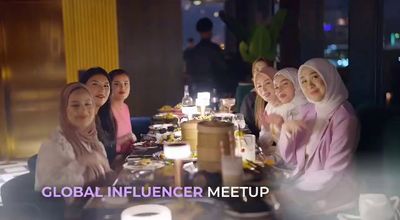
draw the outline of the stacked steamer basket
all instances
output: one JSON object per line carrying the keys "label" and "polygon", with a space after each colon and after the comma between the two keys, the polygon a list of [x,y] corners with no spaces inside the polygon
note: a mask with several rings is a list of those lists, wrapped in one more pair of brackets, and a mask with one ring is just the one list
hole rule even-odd
{"label": "stacked steamer basket", "polygon": [[195,120],[190,120],[192,121],[188,121],[181,124],[182,140],[188,142],[191,148],[192,153],[193,152],[197,152],[198,136],[198,130],[197,128],[199,121]]}
{"label": "stacked steamer basket", "polygon": [[198,160],[197,160],[199,171],[206,171],[212,173],[221,172],[221,148],[223,148],[224,154],[229,155],[233,153],[231,147],[234,128],[233,124],[228,122],[208,121],[205,121],[198,123],[198,139],[197,148]]}

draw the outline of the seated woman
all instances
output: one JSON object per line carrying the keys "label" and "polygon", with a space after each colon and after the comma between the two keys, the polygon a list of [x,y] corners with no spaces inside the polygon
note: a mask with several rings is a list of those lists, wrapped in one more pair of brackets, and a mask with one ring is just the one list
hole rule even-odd
{"label": "seated woman", "polygon": [[314,104],[305,109],[301,114],[301,121],[290,121],[283,123],[278,147],[285,162],[296,167],[292,175],[295,184],[282,191],[285,198],[301,210],[329,213],[341,208],[342,205],[350,204],[356,196],[356,189],[350,173],[353,154],[357,146],[359,135],[359,128],[358,121],[352,106],[347,100],[348,92],[340,76],[334,66],[324,59],[315,58],[308,61],[300,67],[298,76],[302,90],[308,101]]}
{"label": "seated woman", "polygon": [[[266,104],[266,102],[258,95],[257,94],[256,89],[254,88],[243,99],[243,101],[240,107],[240,111],[244,116],[245,121],[252,134],[254,134],[257,138],[258,139],[261,127],[261,125],[259,119],[259,115],[261,115],[264,111]],[[263,68],[267,66],[268,66],[266,61],[262,58],[260,58],[253,62],[252,67],[252,75],[254,80],[254,74],[259,71]]]}
{"label": "seated woman", "polygon": [[95,121],[99,139],[103,144],[107,153],[107,157],[110,163],[111,164],[116,156],[116,134],[114,117],[111,110],[111,106],[110,95],[111,91],[110,86],[111,82],[108,73],[103,69],[99,67],[94,67],[89,69],[80,76],[79,81],[87,86],[92,95],[94,99],[95,108],[95,112],[96,116]]}
{"label": "seated woman", "polygon": [[[283,122],[285,121],[298,119],[303,108],[307,108],[307,105],[310,105],[306,98],[301,90],[300,85],[298,79],[298,73],[297,69],[293,68],[285,68],[278,71],[275,75],[273,80],[274,86],[275,94],[279,100],[282,104],[280,107],[281,111],[280,115],[276,115],[275,125],[280,129]],[[270,115],[271,118],[274,115]]]}
{"label": "seated woman", "polygon": [[271,147],[274,141],[276,142],[278,138],[277,138],[276,134],[279,132],[275,126],[271,126],[271,121],[266,116],[274,113],[281,114],[280,108],[281,104],[279,100],[276,96],[274,91],[273,82],[273,76],[277,71],[270,67],[266,66],[260,71],[255,73],[253,80],[257,94],[267,103],[265,110],[261,115],[259,115],[261,123],[261,129],[259,139],[259,144],[269,153],[273,153],[276,151]]}
{"label": "seated woman", "polygon": [[59,128],[52,134],[51,138],[42,144],[39,151],[37,161],[35,184],[35,190],[39,191],[45,186],[52,186],[56,187],[69,186],[82,186],[89,185],[94,182],[105,176],[110,170],[109,164],[106,157],[106,153],[104,147],[97,137],[97,133],[94,121],[95,113],[95,108],[94,101],[88,89],[83,85],[79,83],[71,83],[64,88],[61,94]]}
{"label": "seated woman", "polygon": [[117,153],[126,153],[130,152],[132,144],[137,140],[136,136],[132,133],[132,129],[129,109],[125,101],[129,95],[130,91],[130,81],[129,77],[125,71],[121,69],[116,69],[110,72],[111,83],[112,87],[111,104],[112,111],[115,118],[116,124],[117,137],[116,148]]}

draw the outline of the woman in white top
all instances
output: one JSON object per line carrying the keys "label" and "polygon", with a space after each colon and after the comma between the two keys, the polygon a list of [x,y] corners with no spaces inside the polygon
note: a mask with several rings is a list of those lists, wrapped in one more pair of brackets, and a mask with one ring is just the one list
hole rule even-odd
{"label": "woman in white top", "polygon": [[77,83],[71,83],[64,88],[61,94],[59,126],[49,139],[42,144],[38,154],[35,184],[35,190],[39,191],[45,186],[52,186],[56,187],[69,186],[84,186],[89,185],[103,177],[110,169],[106,156],[104,147],[97,137],[97,133],[94,120],[95,114],[95,107],[93,98],[88,90],[83,84]]}

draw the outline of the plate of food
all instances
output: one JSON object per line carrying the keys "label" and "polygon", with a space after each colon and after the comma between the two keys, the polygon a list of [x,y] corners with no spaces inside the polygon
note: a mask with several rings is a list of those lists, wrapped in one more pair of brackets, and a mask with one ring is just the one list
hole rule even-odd
{"label": "plate of food", "polygon": [[150,140],[145,140],[147,141],[137,142],[133,144],[133,145],[135,149],[149,149],[156,148],[158,147],[158,143],[157,145],[156,141]]}
{"label": "plate of food", "polygon": [[164,133],[167,131],[174,131],[175,129],[175,128],[174,124],[169,123],[166,123],[162,124],[154,124],[149,126],[149,129],[153,131],[163,131],[164,129]]}
{"label": "plate of food", "polygon": [[[164,152],[162,151],[158,151],[160,152],[157,152],[153,154],[153,158],[157,160],[170,160],[166,158],[165,157]],[[192,155],[192,156],[188,158],[184,159],[182,159],[182,161],[187,162],[193,162],[197,161],[197,155],[193,154]]]}
{"label": "plate of food", "polygon": [[179,112],[181,111],[181,107],[178,105],[174,107],[173,107],[169,105],[165,105],[158,109],[159,112],[167,113],[170,112]]}
{"label": "plate of food", "polygon": [[163,161],[148,159],[150,158],[143,158],[139,160],[129,160],[125,163],[123,164],[123,168],[126,169],[132,170],[141,169],[156,169],[164,167],[165,165]]}

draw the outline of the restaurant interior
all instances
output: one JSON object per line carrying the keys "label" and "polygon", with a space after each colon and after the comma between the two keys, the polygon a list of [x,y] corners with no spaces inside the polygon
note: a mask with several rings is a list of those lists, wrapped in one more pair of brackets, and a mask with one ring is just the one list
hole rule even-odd
{"label": "restaurant interior", "polygon": [[[125,220],[168,219],[355,219],[399,219],[400,147],[400,2],[396,0],[0,0],[0,219],[120,219]],[[279,151],[283,131],[271,143],[273,150],[262,147],[260,127],[253,129],[243,109],[248,95],[253,92],[257,97],[253,103],[253,121],[258,98],[266,100],[258,93],[254,65],[262,57],[268,67],[278,71],[290,67],[300,72],[312,58],[322,58],[337,72],[347,94],[345,99],[353,109],[358,125],[354,135],[357,140],[350,152],[352,178],[357,186],[357,194],[352,205],[326,211],[311,211],[298,203],[319,206],[324,194],[316,191],[306,193],[297,191],[283,192],[291,179],[297,169],[271,151]],[[90,91],[89,83],[82,81],[91,69],[99,67],[113,79],[123,76],[129,80],[128,95],[121,101],[128,110],[130,133],[134,138],[127,151],[117,148],[117,155],[106,164],[113,174],[106,177],[97,186],[104,190],[111,186],[150,187],[154,186],[179,187],[188,186],[201,188],[227,186],[269,187],[268,196],[256,199],[245,197],[224,199],[205,196],[198,198],[133,198],[126,196],[78,198],[71,202],[66,198],[43,198],[43,191],[37,190],[40,163],[48,163],[40,153],[51,134],[62,125],[63,94],[67,91],[67,84],[82,90]],[[197,21],[205,17],[212,22],[211,41],[220,55],[212,54],[194,62],[196,49],[204,40]],[[204,60],[214,58],[223,62],[223,69],[218,69],[216,79],[203,87],[193,82],[193,73],[208,65]],[[337,183],[333,194],[346,194],[341,184]],[[313,164],[306,151],[305,171]],[[99,135],[97,120],[93,116],[91,123]],[[313,192],[321,200],[306,200]],[[113,71],[120,69],[123,75],[111,76]],[[370,208],[363,203],[369,198],[372,202]],[[346,131],[337,138],[346,140]],[[114,89],[114,82],[109,80],[108,87]],[[317,174],[316,183],[325,177]],[[327,160],[321,151],[319,160]],[[333,176],[343,175],[336,169]],[[326,87],[332,83],[323,79]],[[115,127],[119,121],[114,118]]]}

